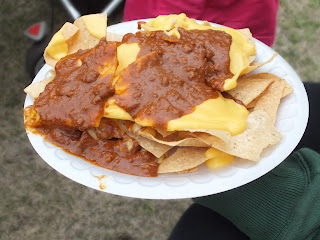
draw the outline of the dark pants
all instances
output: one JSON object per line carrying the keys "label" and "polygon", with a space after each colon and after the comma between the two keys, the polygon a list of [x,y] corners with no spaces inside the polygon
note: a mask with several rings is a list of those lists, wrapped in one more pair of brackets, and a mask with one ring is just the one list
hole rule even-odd
{"label": "dark pants", "polygon": [[319,126],[320,120],[320,83],[305,83],[305,87],[308,95],[309,101],[309,108],[310,106],[309,114],[309,118],[307,127],[303,137],[302,138],[295,150],[297,150],[304,147],[307,147],[320,153],[320,124]]}
{"label": "dark pants", "polygon": [[[169,240],[178,240],[182,239],[185,240],[198,239],[205,240],[209,239],[216,240],[222,239],[235,240],[249,239],[250,238],[240,231],[235,225],[225,218],[217,213],[206,207],[204,207],[198,204],[193,204],[186,211],[178,222],[170,235]],[[305,83],[305,87],[308,95],[310,108],[308,125],[305,133],[295,150],[297,150],[303,147],[308,147],[320,153],[320,125],[318,125],[318,121],[320,118],[320,83]]]}

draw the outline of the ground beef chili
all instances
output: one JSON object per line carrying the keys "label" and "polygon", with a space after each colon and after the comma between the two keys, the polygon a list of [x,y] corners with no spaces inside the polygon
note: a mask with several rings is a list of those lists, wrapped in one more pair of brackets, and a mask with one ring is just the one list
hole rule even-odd
{"label": "ground beef chili", "polygon": [[98,128],[90,128],[82,132],[82,131],[73,128],[57,126],[55,125],[39,127],[37,129],[40,133],[46,136],[46,140],[59,146],[69,153],[77,155],[94,164],[116,171],[139,176],[153,177],[157,176],[158,163],[156,162],[156,158],[150,153],[146,151],[141,151],[141,148],[136,140],[130,137],[122,130],[120,125],[115,120],[111,120],[103,117]]}
{"label": "ground beef chili", "polygon": [[[181,28],[177,28],[180,34],[180,39],[166,35],[163,31],[154,31],[147,35],[143,32],[139,32],[135,34],[126,34],[123,38],[122,43],[132,43],[136,42],[140,43],[140,50],[138,57],[145,55],[154,51],[157,52],[164,62],[165,68],[174,69],[176,74],[177,62],[182,68],[189,65],[193,65],[196,60],[187,55],[194,53],[201,52],[205,54],[205,61],[201,67],[204,67],[205,77],[200,80],[209,86],[220,91],[223,91],[224,80],[233,77],[233,75],[230,71],[230,58],[229,53],[232,40],[232,36],[223,31],[215,30],[186,30]],[[200,65],[197,66],[199,69]]]}
{"label": "ground beef chili", "polygon": [[[97,127],[104,112],[105,101],[114,94],[114,90],[111,84],[118,63],[116,55],[116,43],[109,44],[105,41],[101,41],[96,47],[88,50],[80,50],[76,53],[67,56],[58,62],[55,67],[56,75],[53,81],[49,82],[44,90],[35,101],[34,106],[37,112],[40,116],[40,120],[39,124],[44,125],[56,124],[73,127],[80,130],[84,130],[90,127]],[[102,73],[106,67],[110,73],[102,75]]]}
{"label": "ground beef chili", "polygon": [[124,35],[122,43],[138,42],[141,49],[138,55],[138,59],[122,72],[115,87],[126,87],[125,93],[114,95],[115,91],[111,83],[118,63],[116,55],[117,43],[107,43],[104,39],[94,48],[87,50],[81,50],[62,59],[56,65],[56,76],[35,101],[34,105],[25,109],[26,126],[45,136],[46,140],[60,146],[69,153],[74,154],[103,167],[124,173],[142,176],[157,176],[158,165],[155,156],[141,148],[136,140],[128,136],[123,130],[118,121],[103,118],[105,104],[109,97],[114,96],[118,105],[123,108],[134,117],[144,118],[153,120],[159,126],[164,127],[170,119],[175,119],[192,112],[197,105],[210,98],[218,97],[217,90],[223,90],[224,79],[232,77],[229,68],[230,63],[229,54],[231,42],[231,36],[221,31],[207,30],[195,30],[187,31],[179,28],[181,38],[177,39],[168,36],[163,32],[152,32],[148,36],[142,33]]}
{"label": "ground beef chili", "polygon": [[155,157],[150,153],[146,151],[142,151],[137,141],[125,134],[118,124],[113,120],[102,118],[106,100],[114,94],[114,89],[111,84],[118,62],[116,56],[116,43],[107,43],[104,39],[95,48],[88,50],[80,50],[76,53],[69,55],[58,62],[55,68],[56,74],[55,78],[47,85],[45,89],[35,101],[34,106],[26,109],[25,113],[35,111],[39,117],[39,121],[35,122],[29,122],[30,127],[34,128],[36,132],[40,133],[45,136],[46,140],[59,146],[69,153],[79,156],[93,163],[106,168],[133,175],[153,177],[157,176],[158,164]]}
{"label": "ground beef chili", "polygon": [[119,79],[116,84],[116,89],[127,89],[122,93],[115,95],[116,104],[123,108],[135,118],[151,122],[156,126],[165,127],[170,120],[179,118],[189,113],[193,112],[195,107],[206,100],[218,97],[216,89],[223,90],[224,80],[233,76],[230,72],[229,68],[230,62],[229,53],[231,41],[231,36],[223,31],[207,30],[189,30],[179,29],[181,37],[179,40],[169,37],[162,31],[155,31],[147,35],[141,32],[134,34],[128,34],[124,36],[123,43],[131,43],[138,42],[141,49],[137,57],[138,59],[123,71]]}

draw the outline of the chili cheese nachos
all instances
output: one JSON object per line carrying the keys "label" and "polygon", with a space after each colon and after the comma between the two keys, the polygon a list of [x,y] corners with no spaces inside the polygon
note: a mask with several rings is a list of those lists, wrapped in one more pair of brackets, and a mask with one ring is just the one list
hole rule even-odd
{"label": "chili cheese nachos", "polygon": [[44,53],[46,63],[54,68],[50,77],[27,87],[24,91],[35,99],[34,104],[24,109],[25,128],[29,131],[41,135],[48,141],[75,155],[95,164],[115,171],[140,176],[153,177],[163,173],[183,173],[197,170],[198,165],[205,164],[211,168],[219,168],[230,164],[236,157],[258,162],[263,149],[280,142],[281,135],[274,126],[280,101],[294,90],[286,81],[270,73],[249,74],[255,69],[273,60],[276,55],[264,63],[255,63],[255,45],[249,29],[236,30],[222,27],[212,27],[208,22],[198,23],[184,14],[160,16],[147,22],[138,22],[139,33],[122,35],[107,32],[107,17],[103,14],[94,14],[80,17],[73,24],[67,23],[53,36]]}

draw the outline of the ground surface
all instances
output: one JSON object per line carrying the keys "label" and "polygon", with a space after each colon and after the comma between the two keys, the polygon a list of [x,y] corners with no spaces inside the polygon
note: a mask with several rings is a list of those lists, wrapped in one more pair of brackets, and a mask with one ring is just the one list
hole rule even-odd
{"label": "ground surface", "polygon": [[[50,21],[50,1],[3,0],[0,5],[0,82],[0,187],[0,239],[120,239],[166,239],[174,225],[186,208],[191,204],[191,200],[162,201],[158,200],[142,200],[126,198],[103,193],[89,189],[69,180],[52,169],[36,154],[27,139],[23,126],[22,111],[24,99],[23,88],[32,81],[25,70],[26,49],[30,47],[33,42],[24,37],[23,32],[30,25],[40,20]],[[318,65],[320,58],[319,38],[320,34],[320,0],[282,0],[279,12],[276,43],[274,47],[296,70],[304,81],[319,81],[320,69]],[[58,5],[55,9],[55,22],[52,29],[56,30],[66,21],[70,21],[65,11]],[[110,22],[115,23],[121,21],[121,12],[115,16],[110,16]]]}

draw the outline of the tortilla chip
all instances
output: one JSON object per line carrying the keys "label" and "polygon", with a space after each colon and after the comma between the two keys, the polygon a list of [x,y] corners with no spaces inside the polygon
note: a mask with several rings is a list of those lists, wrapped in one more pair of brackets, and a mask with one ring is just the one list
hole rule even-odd
{"label": "tortilla chip", "polygon": [[54,79],[54,77],[53,75],[40,81],[35,83],[33,83],[28,86],[24,89],[24,92],[31,96],[32,98],[36,99],[44,90],[46,86],[50,81]]}
{"label": "tortilla chip", "polygon": [[[246,29],[238,29],[238,31],[244,34],[247,39],[249,43],[253,44],[255,47],[255,43],[251,32],[249,28],[244,28]],[[251,63],[255,60],[255,56],[250,56],[249,59],[250,63]]]}
{"label": "tortilla chip", "polygon": [[242,75],[246,74],[256,69],[273,61],[274,59],[278,54],[279,53],[275,53],[270,59],[264,62],[260,63],[251,63],[251,65],[247,67],[244,71],[241,72],[241,76]]}
{"label": "tortilla chip", "polygon": [[157,132],[163,136],[161,137],[166,137],[176,132],[174,131],[168,131],[165,129],[161,127],[154,127]]}
{"label": "tortilla chip", "polygon": [[[66,40],[67,44],[72,44],[72,40],[73,42],[77,36],[79,29],[78,27],[68,22],[67,22],[61,27],[60,31],[61,29],[62,34]],[[55,65],[58,61],[50,56],[45,50],[44,55],[43,54],[46,63],[51,66],[54,67]],[[68,55],[70,53],[70,49],[69,51]]]}
{"label": "tortilla chip", "polygon": [[79,30],[80,29],[76,26],[68,22],[66,22],[61,29],[61,31],[63,35],[67,42],[72,41],[72,38],[75,37]]}
{"label": "tortilla chip", "polygon": [[157,136],[155,137],[148,133],[145,133],[141,131],[137,133],[137,134],[146,138],[162,144],[174,147],[175,146],[181,146],[186,147],[190,146],[195,147],[208,147],[208,144],[207,144],[200,140],[196,138],[191,136],[187,137],[186,136],[182,137],[178,135],[180,134],[177,132],[165,138],[159,138],[159,136]]}
{"label": "tortilla chip", "polygon": [[288,95],[293,92],[293,88],[290,86],[288,82],[283,79],[282,79],[284,87],[283,93],[282,94],[282,98]]}
{"label": "tortilla chip", "polygon": [[179,172],[195,168],[207,160],[205,153],[208,149],[209,148],[184,147],[186,148],[180,148],[175,151],[172,155],[167,158],[165,158],[159,166],[158,171],[158,173],[168,173]]}
{"label": "tortilla chip", "polygon": [[[264,73],[260,73],[254,74],[249,76],[249,78],[266,79],[273,79],[274,81],[279,80],[277,81],[281,81],[284,86],[284,88],[282,94],[282,98],[288,95],[293,92],[293,88],[290,86],[288,82],[281,78],[273,74],[269,73],[266,73],[262,72]],[[247,108],[254,108],[257,103],[262,96],[263,96],[264,92],[261,95],[255,99],[245,106],[247,106]]]}
{"label": "tortilla chip", "polygon": [[206,133],[210,135],[218,137],[218,138],[227,143],[228,142],[230,141],[231,135],[228,131],[222,130],[217,130],[201,129],[189,129],[188,132],[189,130],[192,134],[193,137],[195,135],[192,133]]}
{"label": "tortilla chip", "polygon": [[253,110],[253,109],[261,96],[264,94],[262,93],[261,95],[252,101],[246,106],[249,111],[252,110]]}
{"label": "tortilla chip", "polygon": [[254,110],[262,110],[266,112],[270,118],[273,123],[274,124],[276,120],[278,110],[284,89],[284,85],[282,80],[276,80],[268,87],[264,93],[258,100],[255,105]]}
{"label": "tortilla chip", "polygon": [[275,80],[273,79],[262,79],[256,78],[254,77],[255,73],[254,75],[240,77],[237,81],[237,87],[231,90],[227,91],[231,96],[243,102],[243,104],[247,106],[252,101],[265,91],[268,86]]}
{"label": "tortilla chip", "polygon": [[248,115],[247,121],[248,125],[246,130],[242,133],[234,136],[230,136],[228,141],[224,141],[216,136],[210,135],[206,133],[194,133],[194,135],[203,141],[209,144],[213,147],[219,150],[238,157],[254,161],[258,161],[261,153],[263,149],[270,145],[273,145],[279,142],[282,136],[275,128],[272,122],[267,113],[261,110],[256,110]]}
{"label": "tortilla chip", "polygon": [[193,168],[181,171],[178,172],[178,174],[181,174],[194,172],[198,171],[198,167],[195,167]]}
{"label": "tortilla chip", "polygon": [[[82,19],[82,17],[81,17],[76,20],[75,19],[74,25],[78,27],[79,28],[79,32],[76,40],[69,44],[69,54],[71,54],[78,51],[79,49],[83,49],[82,50],[91,48],[95,46],[99,43],[100,39],[97,38],[91,35],[87,29]],[[107,19],[107,15],[105,14],[101,14],[103,17]]]}
{"label": "tortilla chip", "polygon": [[[192,131],[194,131],[215,132],[218,136],[220,131],[222,135],[226,131],[214,130],[196,130],[176,131],[169,132],[160,127],[161,128],[155,127],[156,128],[150,127],[147,128],[152,129],[156,129],[156,134],[152,134],[148,131],[143,130],[146,129],[140,125],[136,123],[135,123],[130,126],[128,130],[136,135],[142,136],[150,140],[163,144],[174,147],[175,146],[181,146],[186,147],[190,146],[195,147],[208,147],[208,144],[203,143],[203,142],[196,138],[192,135]],[[158,133],[158,130],[162,132],[162,134]],[[169,134],[164,134],[166,133],[171,133]]]}
{"label": "tortilla chip", "polygon": [[52,67],[56,67],[55,66],[58,61],[54,59],[48,54],[45,52],[44,52],[43,56],[46,63],[47,64]]}
{"label": "tortilla chip", "polygon": [[123,37],[124,36],[116,33],[108,32],[107,33],[107,40],[108,42],[112,41],[121,42]]}
{"label": "tortilla chip", "polygon": [[138,141],[139,145],[146,150],[151,153],[158,158],[159,158],[169,151],[172,147],[172,146],[165,145],[148,139],[144,137],[133,134],[127,131],[127,134],[131,137]]}

